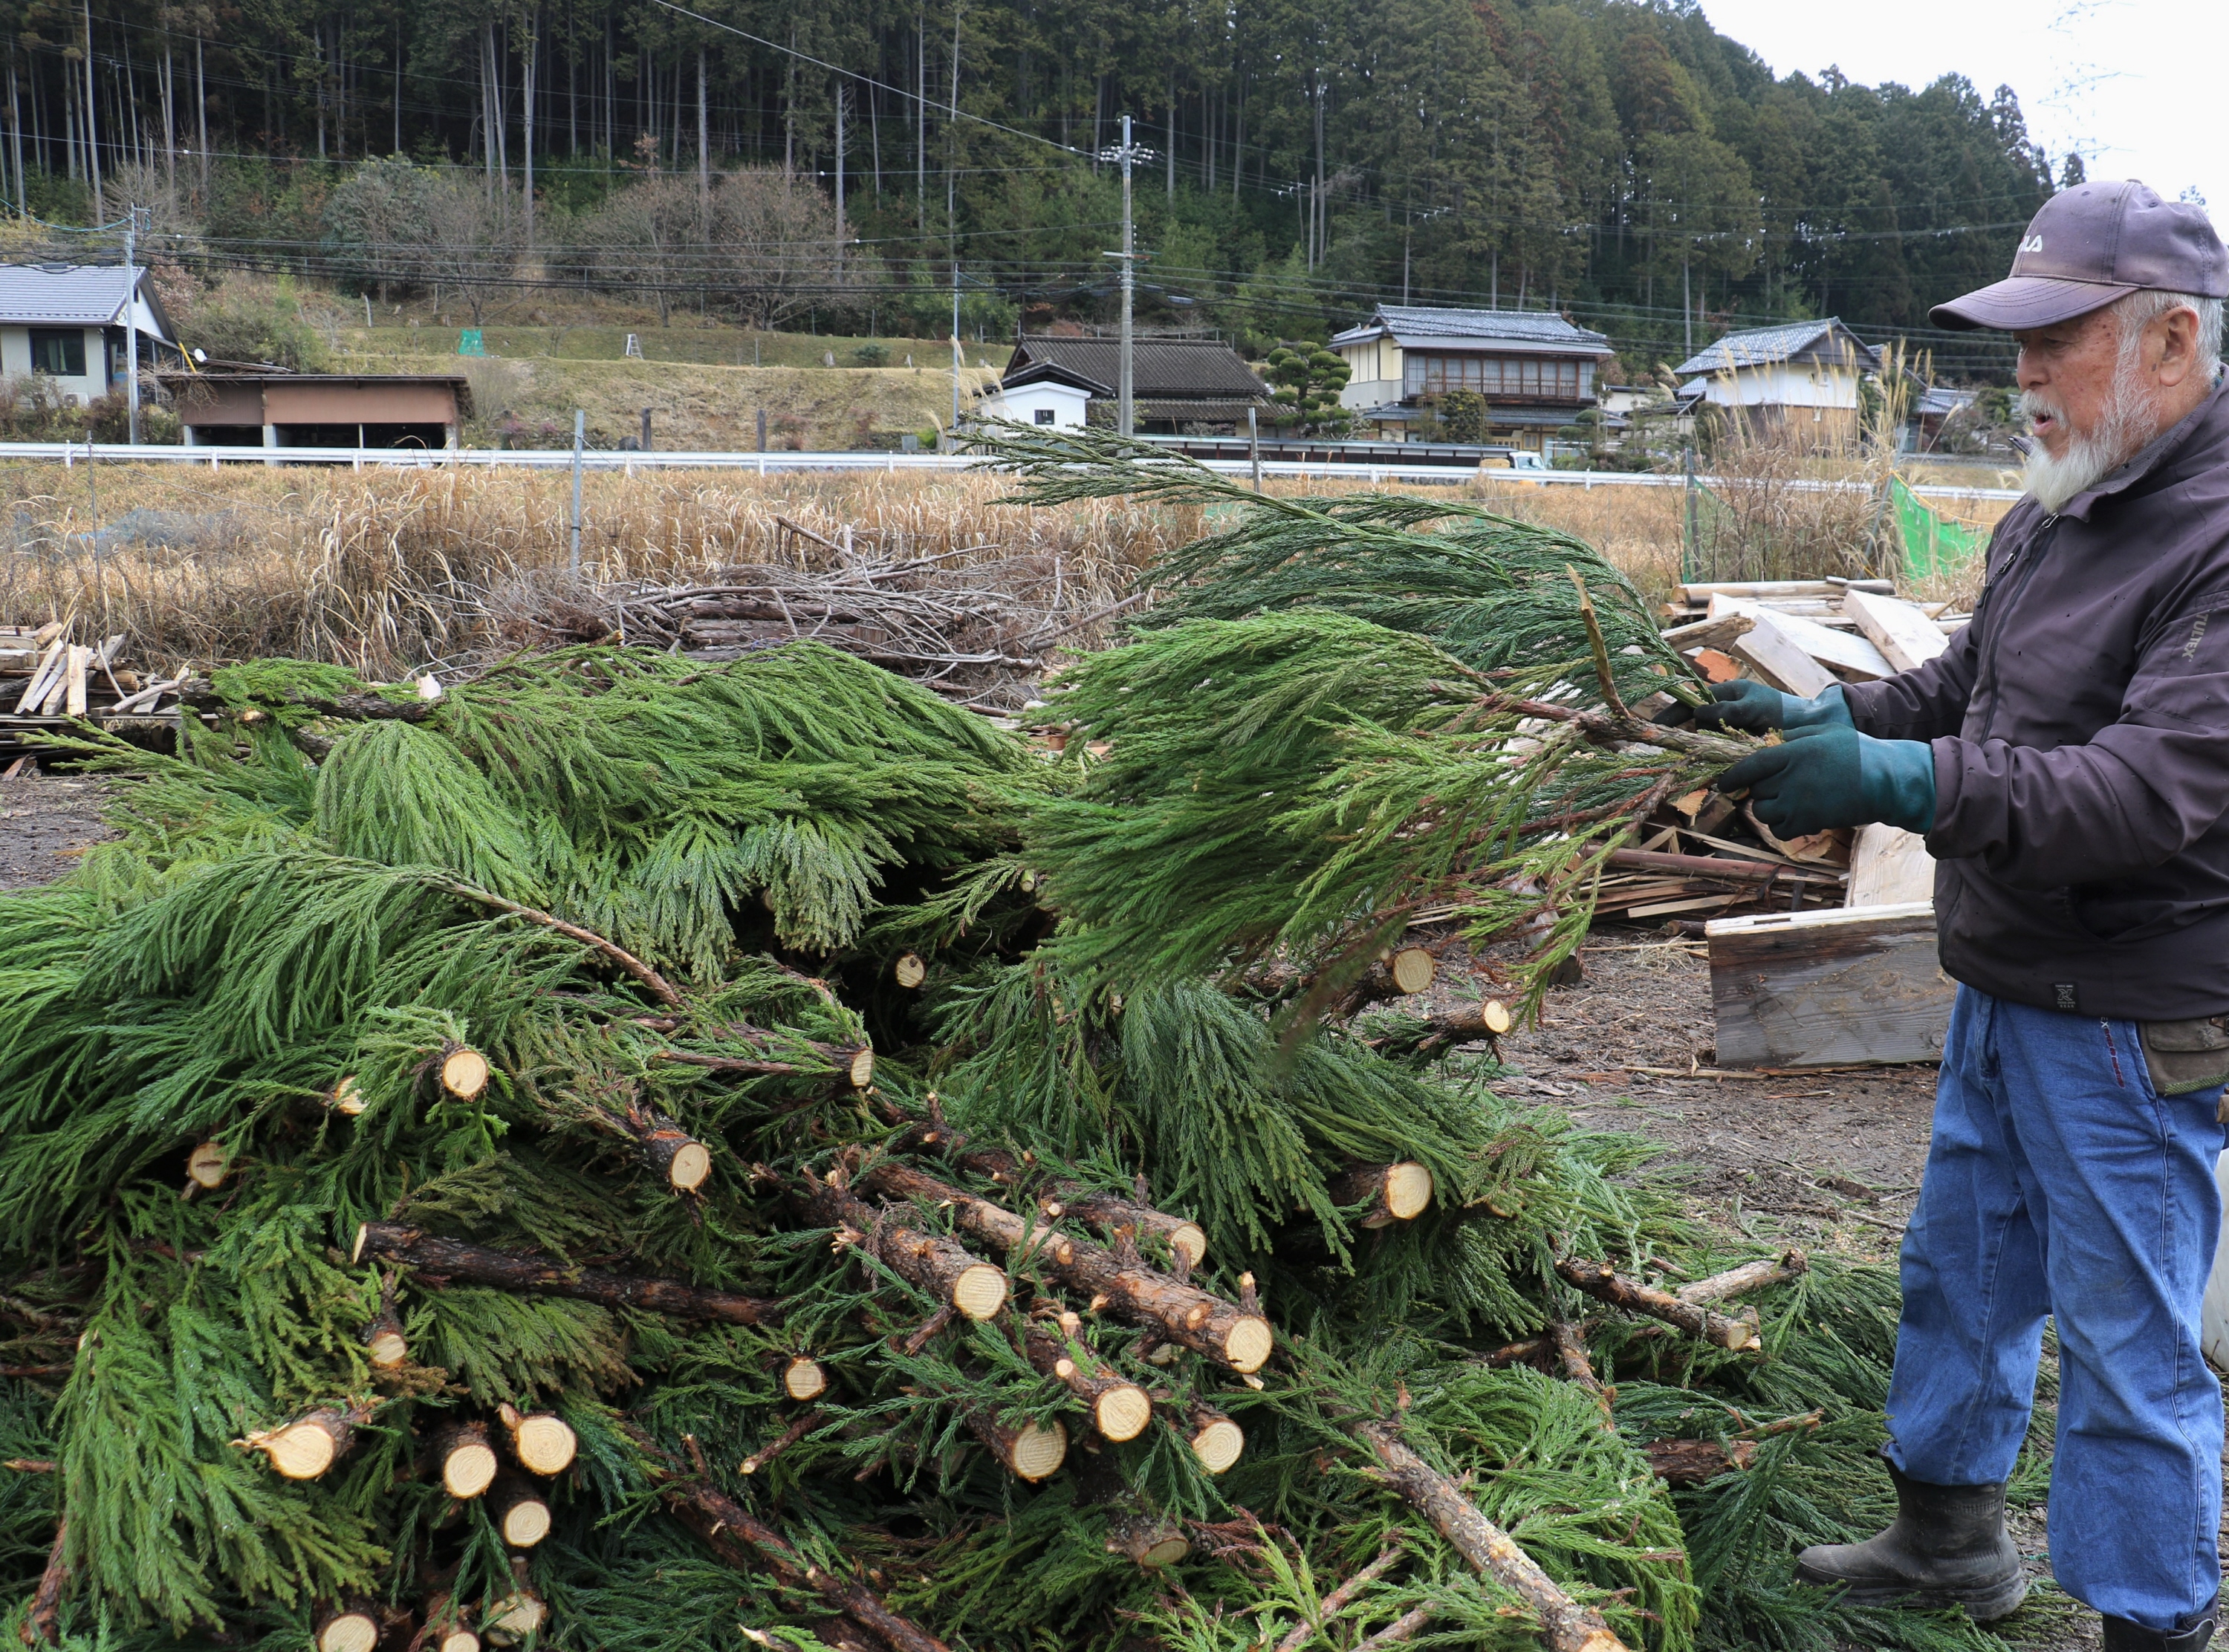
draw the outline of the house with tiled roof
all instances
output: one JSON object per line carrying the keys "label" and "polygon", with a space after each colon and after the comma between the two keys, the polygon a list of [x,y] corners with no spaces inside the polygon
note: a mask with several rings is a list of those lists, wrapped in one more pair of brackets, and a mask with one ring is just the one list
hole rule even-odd
{"label": "house with tiled roof", "polygon": [[1728,334],[1690,357],[1676,368],[1681,400],[1718,407],[1756,429],[1776,429],[1808,441],[1840,442],[1857,437],[1862,381],[1882,368],[1879,354],[1838,319],[1828,317]]}
{"label": "house with tiled roof", "polygon": [[179,359],[170,324],[145,269],[100,265],[0,265],[0,375],[44,378],[71,400],[88,401],[122,384],[128,374],[130,332],[137,331],[141,371]]}
{"label": "house with tiled roof", "polygon": [[[1133,341],[1133,427],[1139,434],[1231,434],[1243,429],[1249,407],[1266,418],[1272,407],[1266,386],[1230,345],[1212,339],[1140,337]],[[1018,342],[1001,381],[1000,404],[1018,411],[1031,387],[1049,400],[1055,381],[1084,388],[1089,398],[1091,422],[1112,424],[1121,369],[1120,341],[1112,337],[1026,335]],[[1046,423],[1067,423],[1063,413]],[[1036,404],[1025,419],[1036,417]]]}
{"label": "house with tiled roof", "polygon": [[1334,336],[1327,346],[1347,362],[1352,376],[1340,398],[1366,431],[1400,439],[1429,422],[1432,406],[1449,391],[1470,391],[1485,398],[1490,440],[1538,451],[1557,431],[1597,405],[1596,375],[1615,358],[1608,336],[1577,326],[1555,312],[1379,305],[1367,322]]}

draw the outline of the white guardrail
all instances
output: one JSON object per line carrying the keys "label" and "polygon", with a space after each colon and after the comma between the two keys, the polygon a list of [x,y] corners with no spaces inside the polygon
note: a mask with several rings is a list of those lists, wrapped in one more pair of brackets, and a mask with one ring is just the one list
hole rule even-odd
{"label": "white guardrail", "polygon": [[[92,459],[102,464],[141,464],[314,465],[392,469],[490,468],[569,469],[575,459],[571,449],[528,450],[137,445],[45,442],[0,442],[0,460],[46,460],[70,468]],[[633,474],[639,470],[727,470],[768,475],[797,471],[962,471],[992,463],[986,456],[959,453],[866,451],[622,451],[588,449],[580,456],[583,471]],[[1468,469],[1458,466],[1262,459],[1259,468],[1264,477],[1458,485],[1481,479],[1498,483],[1566,487],[1683,487],[1681,476],[1585,471]],[[1910,488],[1922,497],[2017,500],[2020,490],[1930,483]],[[1810,481],[1788,483],[1797,490],[1870,490],[1863,482]],[[1252,468],[1247,460],[1194,461],[1224,475],[1247,475]],[[1719,477],[1699,472],[1696,482],[1717,486]]]}

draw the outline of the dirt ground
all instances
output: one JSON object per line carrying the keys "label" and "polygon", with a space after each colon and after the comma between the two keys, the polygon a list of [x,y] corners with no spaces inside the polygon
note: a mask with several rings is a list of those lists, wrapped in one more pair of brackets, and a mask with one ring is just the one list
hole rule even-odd
{"label": "dirt ground", "polygon": [[[16,778],[0,778],[0,889],[28,887],[51,880],[63,874],[83,850],[110,835],[100,820],[105,786],[100,780],[42,776],[29,769]],[[10,765],[0,762],[0,772]]]}
{"label": "dirt ground", "polygon": [[[1503,1041],[1509,1072],[1493,1081],[1503,1092],[1551,1101],[1590,1125],[1648,1136],[1686,1179],[1693,1213],[1760,1240],[1892,1262],[1916,1195],[1927,1148],[1936,1070],[1931,1066],[1798,1073],[1731,1074],[1714,1069],[1707,967],[1699,942],[1664,941],[1641,932],[1607,930],[1584,950],[1583,981],[1551,992],[1541,1027],[1516,1031]],[[101,781],[31,774],[0,781],[0,889],[31,887],[61,875],[74,857],[103,837]],[[2019,1645],[2042,1652],[2072,1652],[2099,1644],[2096,1619],[2052,1591],[1999,1629]],[[2048,1578],[2043,1508],[2020,1514],[2014,1529],[2036,1578]]]}

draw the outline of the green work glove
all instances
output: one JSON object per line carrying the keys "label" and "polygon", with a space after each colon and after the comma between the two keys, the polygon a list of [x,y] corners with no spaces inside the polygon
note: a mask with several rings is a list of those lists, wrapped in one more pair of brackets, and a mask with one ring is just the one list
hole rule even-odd
{"label": "green work glove", "polygon": [[1808,727],[1853,727],[1840,685],[1831,685],[1812,700],[1789,695],[1750,678],[1713,684],[1712,702],[1698,708],[1677,701],[1655,718],[1659,723],[1677,726],[1693,723],[1709,727],[1728,727],[1758,733]]}
{"label": "green work glove", "polygon": [[1751,807],[1758,819],[1782,838],[1798,837],[1830,828],[1883,822],[1921,835],[1931,829],[1937,804],[1932,747],[1926,742],[1876,740],[1844,725],[1802,727],[1790,729],[1783,743],[1758,750],[1733,765],[1712,784],[1722,793],[1748,790]]}

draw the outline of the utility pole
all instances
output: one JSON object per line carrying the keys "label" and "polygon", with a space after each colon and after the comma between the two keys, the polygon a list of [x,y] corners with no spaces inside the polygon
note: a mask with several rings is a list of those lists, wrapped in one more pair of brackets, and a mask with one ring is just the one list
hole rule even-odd
{"label": "utility pole", "polygon": [[140,394],[137,320],[138,299],[136,259],[136,236],[141,208],[135,204],[128,208],[125,240],[125,294],[124,309],[127,349],[128,442],[136,448],[140,440]]}
{"label": "utility pole", "polygon": [[845,234],[845,122],[847,88],[839,80],[835,91],[835,196],[837,233],[834,263],[839,277],[843,267]]}
{"label": "utility pole", "polygon": [[960,334],[960,267],[955,260],[952,272],[952,320],[953,384],[951,431],[954,442],[957,443],[960,414],[962,349]]}
{"label": "utility pole", "polygon": [[1101,151],[1098,159],[1120,162],[1122,184],[1122,250],[1105,254],[1120,261],[1121,272],[1121,311],[1119,363],[1118,429],[1125,438],[1134,433],[1133,357],[1135,250],[1132,200],[1132,171],[1134,160],[1148,157],[1148,152],[1132,144],[1132,116],[1121,116],[1121,143],[1116,150]]}

